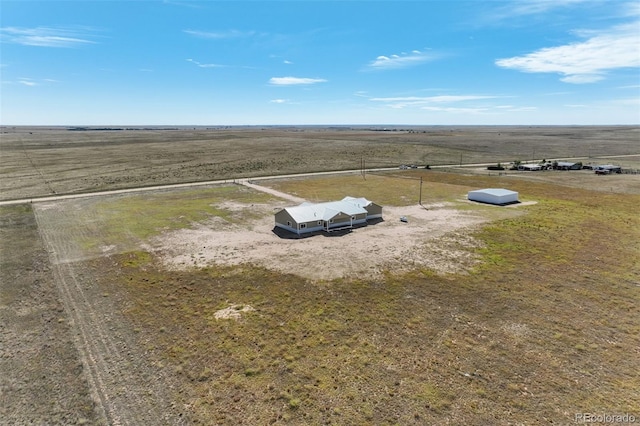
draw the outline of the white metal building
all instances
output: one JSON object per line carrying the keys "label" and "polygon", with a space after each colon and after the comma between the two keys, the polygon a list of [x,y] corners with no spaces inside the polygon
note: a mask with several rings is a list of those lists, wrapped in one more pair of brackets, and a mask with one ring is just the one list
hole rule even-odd
{"label": "white metal building", "polygon": [[468,200],[497,205],[505,205],[519,202],[518,197],[518,192],[500,188],[490,188],[486,189],[468,191]]}

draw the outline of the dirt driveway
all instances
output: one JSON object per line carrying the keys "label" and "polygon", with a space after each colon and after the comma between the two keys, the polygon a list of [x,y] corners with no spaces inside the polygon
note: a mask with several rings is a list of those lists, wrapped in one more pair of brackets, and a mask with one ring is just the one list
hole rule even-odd
{"label": "dirt driveway", "polygon": [[[152,240],[147,249],[159,255],[166,266],[172,269],[181,269],[215,264],[230,265],[250,263],[315,280],[327,280],[344,277],[372,277],[386,270],[400,271],[425,266],[441,273],[458,272],[470,266],[475,260],[468,249],[476,244],[463,230],[485,221],[480,216],[463,213],[446,204],[427,206],[385,207],[383,213],[385,220],[379,223],[356,229],[348,233],[331,235],[321,234],[299,239],[282,238],[273,232],[274,226],[273,218],[268,216],[242,226],[231,224],[217,218],[190,229],[183,229],[167,233]],[[255,205],[251,208],[271,214],[277,206],[267,205]],[[223,207],[227,209],[245,209],[247,205],[235,205],[227,203]],[[398,219],[402,216],[408,217],[408,223],[403,223]]]}

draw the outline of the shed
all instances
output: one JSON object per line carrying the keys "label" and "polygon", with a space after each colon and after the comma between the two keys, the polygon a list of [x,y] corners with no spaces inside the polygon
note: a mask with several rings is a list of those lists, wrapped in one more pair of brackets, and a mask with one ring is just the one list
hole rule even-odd
{"label": "shed", "polygon": [[504,205],[518,203],[518,192],[500,188],[489,188],[485,189],[468,191],[468,200],[497,205]]}

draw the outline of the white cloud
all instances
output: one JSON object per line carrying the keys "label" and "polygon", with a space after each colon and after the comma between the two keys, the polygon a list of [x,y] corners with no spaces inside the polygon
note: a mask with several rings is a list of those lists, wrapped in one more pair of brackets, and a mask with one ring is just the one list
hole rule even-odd
{"label": "white cloud", "polygon": [[31,46],[48,47],[67,48],[90,44],[96,43],[88,39],[90,37],[89,30],[85,28],[61,28],[39,27],[31,28],[5,27],[0,29],[0,35],[2,40],[10,43]]}
{"label": "white cloud", "polygon": [[440,112],[455,113],[476,114],[488,112],[488,108],[470,108],[448,107],[423,107],[420,109],[429,111]]}
{"label": "white cloud", "polygon": [[623,25],[598,33],[591,32],[591,37],[584,41],[566,45],[541,49],[525,55],[496,60],[496,66],[532,73],[558,73],[562,75],[561,81],[578,84],[595,82],[604,79],[607,71],[622,68],[640,67],[640,33],[638,29],[639,21],[632,24]]}
{"label": "white cloud", "polygon": [[212,39],[220,39],[243,38],[251,37],[257,34],[255,31],[242,31],[236,30],[214,31],[185,30],[184,32],[190,35],[201,38]]}
{"label": "white cloud", "polygon": [[274,99],[270,101],[270,103],[283,104],[288,102],[288,100],[284,99]]}
{"label": "white cloud", "polygon": [[570,6],[584,2],[587,0],[523,0],[521,1],[512,3],[508,6],[511,14],[520,15],[528,15],[545,13],[553,9]]}
{"label": "white cloud", "polygon": [[497,96],[464,95],[440,95],[442,96],[420,97],[416,97],[412,96],[408,97],[393,97],[371,98],[370,101],[382,102],[386,102],[393,108],[398,109],[408,107],[421,107],[426,105],[461,102],[497,98]]}
{"label": "white cloud", "polygon": [[18,80],[18,83],[31,87],[39,85],[38,84],[38,83],[30,79],[24,78],[22,78]]}
{"label": "white cloud", "polygon": [[327,82],[328,81],[324,79],[314,78],[307,78],[293,77],[290,76],[286,77],[274,77],[269,80],[269,83],[272,85],[286,86],[291,85],[308,85]]}
{"label": "white cloud", "polygon": [[[617,105],[632,106],[640,108],[640,98],[627,98],[625,99],[617,99],[610,102]],[[636,115],[637,113],[638,109],[637,111],[636,109]]]}
{"label": "white cloud", "polygon": [[192,63],[202,68],[224,68],[225,66],[226,65],[214,64],[210,63],[210,64],[201,63],[192,59],[187,59],[187,61]]}
{"label": "white cloud", "polygon": [[14,81],[5,81],[2,83],[13,84],[19,84],[30,87],[54,84],[60,82],[57,80],[48,78],[40,79],[36,79],[25,77],[21,77]]}
{"label": "white cloud", "polygon": [[368,69],[398,69],[416,65],[427,61],[434,58],[423,51],[414,50],[410,53],[395,54],[388,56],[380,55],[373,61],[368,64]]}
{"label": "white cloud", "polygon": [[394,110],[402,110],[427,111],[451,114],[502,114],[506,112],[511,112],[534,111],[536,107],[505,105],[494,105],[489,102],[484,102],[485,100],[505,98],[509,96],[479,95],[440,95],[425,97],[414,96],[398,97],[372,97],[369,101],[385,103],[385,106]]}

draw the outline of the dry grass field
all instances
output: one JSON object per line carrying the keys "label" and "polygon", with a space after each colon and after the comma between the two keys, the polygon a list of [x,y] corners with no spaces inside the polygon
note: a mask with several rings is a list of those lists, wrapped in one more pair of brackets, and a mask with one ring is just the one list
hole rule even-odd
{"label": "dry grass field", "polygon": [[[54,128],[2,127],[0,137],[0,200],[18,199],[66,193],[87,192],[181,182],[203,181],[331,170],[360,169],[363,159],[366,167],[396,167],[402,164],[430,165],[511,162],[517,160],[584,157],[586,162],[599,161],[596,157],[638,154],[640,128],[627,126],[609,127],[433,127],[393,128],[393,132],[362,128],[206,128],[103,130],[74,130],[62,127]],[[640,160],[638,156],[614,160],[627,160],[626,167],[640,169]]]}
{"label": "dry grass field", "polygon": [[[0,207],[0,395],[0,423],[25,424],[573,424],[577,413],[633,414],[640,420],[640,231],[638,175],[595,176],[586,172],[562,172],[489,174],[484,169],[421,170],[270,180],[258,183],[314,202],[363,195],[385,206],[385,221],[339,236],[283,240],[271,231],[274,211],[290,202],[240,185],[223,185],[54,201]],[[156,183],[150,170],[166,170],[168,182],[269,174],[277,169],[238,170],[205,177],[185,165],[206,162],[211,170],[224,162],[186,156],[191,148],[208,145],[220,133],[220,159],[232,133],[229,129],[160,132],[164,142],[122,141],[117,161],[114,149],[81,162],[80,154],[102,147],[93,138],[118,132],[68,132],[87,139],[84,147],[77,145],[76,172],[63,170],[72,163],[72,146],[46,154],[35,135],[20,129],[34,146],[6,153],[3,133],[3,186],[9,176],[22,189],[2,191],[4,199],[47,194],[45,179],[58,193]],[[380,148],[380,165],[420,162],[415,156],[446,152],[454,161],[464,151],[472,162],[493,161],[500,153],[449,134],[456,129],[439,129],[433,146],[417,142],[425,133],[310,129],[307,145],[327,155],[305,165],[315,171],[329,166],[329,151],[350,142],[352,151],[336,168],[358,168],[360,156],[374,145]],[[513,160],[519,145],[570,134],[570,143],[552,147],[554,156],[579,156],[574,146],[597,146],[587,129],[498,129],[478,133],[476,142],[510,131],[522,138],[522,144],[503,144],[502,161]],[[289,146],[302,146],[306,138],[293,130],[237,130],[238,145],[227,146],[229,163],[245,168],[252,133],[263,137],[256,147],[290,132]],[[519,191],[522,204],[506,207],[481,205],[465,200],[468,189],[500,186]],[[598,129],[610,155],[632,155],[638,129],[620,128],[624,134]],[[30,160],[24,176],[6,166]],[[117,170],[131,182],[109,182]],[[282,173],[295,171],[296,161],[277,170]],[[276,158],[275,151],[251,158]],[[416,206],[423,178],[422,207]],[[407,213],[409,224],[399,222],[398,215]],[[73,174],[87,180],[74,186]],[[201,139],[181,140],[179,134]],[[37,168],[40,177],[26,175]],[[444,137],[459,141],[448,146]]]}

